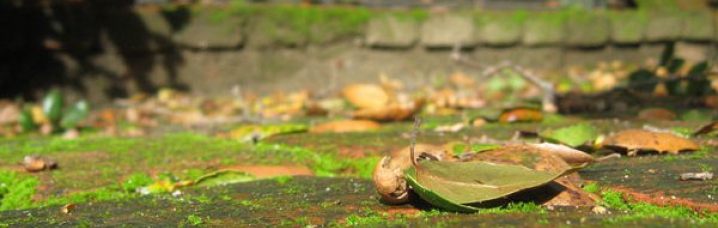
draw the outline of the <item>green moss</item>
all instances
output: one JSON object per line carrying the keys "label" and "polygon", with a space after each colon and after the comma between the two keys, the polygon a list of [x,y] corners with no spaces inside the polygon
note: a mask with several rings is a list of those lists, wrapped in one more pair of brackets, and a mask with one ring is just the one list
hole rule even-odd
{"label": "green moss", "polygon": [[35,189],[38,183],[37,179],[33,177],[19,177],[18,174],[12,171],[0,170],[0,211],[21,209],[31,207],[33,204],[32,198],[35,193]]}
{"label": "green moss", "polygon": [[150,176],[145,173],[136,173],[134,174],[133,174],[123,182],[122,182],[121,186],[124,191],[129,192],[134,192],[137,188],[146,186],[152,183],[154,181],[153,180]]}
{"label": "green moss", "polygon": [[586,184],[583,188],[586,192],[592,193],[596,193],[600,191],[600,189],[598,185],[594,183],[588,183],[590,184]]}
{"label": "green moss", "polygon": [[604,13],[600,11],[591,11],[580,9],[568,9],[563,12],[568,15],[569,20],[567,20],[567,32],[566,43],[570,45],[579,46],[599,46],[604,44],[608,39],[610,32],[610,28],[608,20],[605,17]]}
{"label": "green moss", "polygon": [[495,213],[499,214],[508,213],[538,213],[542,214],[547,213],[546,209],[535,203],[531,202],[520,202],[516,203],[509,203],[508,205],[500,207],[488,208],[479,210],[477,213]]}
{"label": "green moss", "polygon": [[636,0],[635,2],[640,9],[678,9],[678,4],[677,6],[676,0]]}
{"label": "green moss", "polygon": [[119,186],[110,186],[108,187],[104,187],[89,191],[79,192],[64,196],[56,198],[50,198],[44,201],[38,202],[35,206],[47,206],[62,205],[70,203],[81,203],[103,201],[118,200],[122,200],[131,198],[139,196],[133,192],[126,192]]}
{"label": "green moss", "polygon": [[189,215],[186,220],[187,224],[196,226],[201,225],[205,223],[201,217],[194,215]]}
{"label": "green moss", "polygon": [[426,10],[422,9],[410,9],[412,10],[398,11],[386,11],[372,12],[372,16],[389,15],[390,15],[400,20],[413,20],[418,22],[422,22],[429,18],[429,14]]}
{"label": "green moss", "polygon": [[525,22],[529,15],[528,11],[520,10],[508,12],[480,12],[475,15],[474,19],[479,31],[482,43],[483,42],[494,45],[506,45],[519,42],[522,34],[524,22]]}
{"label": "green moss", "polygon": [[305,148],[280,144],[270,144],[259,142],[254,148],[257,153],[275,154],[275,156],[281,156],[288,157],[297,162],[308,163],[309,167],[314,171],[317,176],[329,176],[346,175],[348,174],[365,178],[370,178],[373,167],[379,159],[378,157],[372,157],[352,159],[339,159],[335,154],[320,154]]}
{"label": "green moss", "polygon": [[709,223],[714,224],[718,223],[718,213],[706,213],[694,211],[686,207],[674,206],[659,206],[643,202],[633,203],[629,203],[630,199],[626,198],[621,193],[609,190],[606,190],[601,193],[604,205],[610,208],[626,211],[627,214],[614,217],[608,219],[608,222],[616,222],[637,220],[657,217],[669,219],[687,219],[692,220],[699,224]]}
{"label": "green moss", "polygon": [[621,43],[637,43],[642,41],[644,37],[647,24],[647,15],[645,11],[610,11],[607,15],[611,23],[611,37],[613,41]]}
{"label": "green moss", "polygon": [[230,9],[233,15],[237,15],[243,18],[253,20],[256,27],[253,33],[262,33],[262,38],[269,39],[268,44],[293,45],[303,45],[308,42],[320,44],[329,42],[352,35],[360,34],[364,25],[367,23],[371,15],[370,11],[363,8],[341,7],[301,7],[277,5],[269,7],[258,5],[237,5]]}
{"label": "green moss", "polygon": [[697,160],[705,158],[712,155],[714,150],[716,149],[715,147],[707,146],[702,146],[698,151],[692,152],[684,152],[680,155],[668,155],[664,157],[663,156],[663,161],[668,162],[672,162],[686,160]]}

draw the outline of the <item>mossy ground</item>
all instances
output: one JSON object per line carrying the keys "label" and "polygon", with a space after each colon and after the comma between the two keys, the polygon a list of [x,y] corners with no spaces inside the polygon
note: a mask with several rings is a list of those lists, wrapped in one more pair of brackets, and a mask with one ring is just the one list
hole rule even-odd
{"label": "mossy ground", "polygon": [[[650,193],[658,192],[701,203],[716,203],[706,198],[706,194],[712,194],[714,182],[679,182],[673,177],[679,172],[714,166],[718,161],[712,148],[690,154],[670,157],[662,155],[617,160],[592,166],[581,173],[585,178],[608,193],[604,197],[611,214],[595,214],[585,208],[548,210],[529,203],[485,210],[475,214],[457,214],[436,211],[420,202],[411,205],[395,206],[384,205],[377,198],[369,179],[373,166],[380,156],[408,145],[407,133],[413,124],[405,122],[386,124],[380,131],[357,133],[296,134],[273,136],[254,145],[195,133],[164,133],[138,138],[119,138],[98,136],[91,133],[74,140],[66,140],[55,137],[24,136],[2,140],[0,148],[0,181],[13,184],[11,188],[0,188],[1,201],[0,225],[56,226],[61,224],[81,226],[144,225],[216,225],[239,226],[253,225],[276,226],[334,225],[339,226],[451,226],[473,224],[484,226],[524,226],[528,220],[533,226],[575,224],[591,227],[623,225],[654,226],[690,226],[716,222],[717,216],[682,207],[660,207],[634,201],[616,201],[612,188],[629,189]],[[195,187],[180,188],[181,195],[173,198],[168,192],[141,196],[133,190],[162,178],[190,180],[223,167],[248,164],[257,165],[300,165],[308,167],[319,177],[277,178],[209,188]],[[543,123],[492,124],[464,129],[456,133],[437,133],[432,130],[434,126],[461,121],[460,117],[426,118],[419,142],[441,144],[452,142],[467,143],[476,138],[510,139],[519,130],[540,130],[565,126],[584,120],[572,118],[551,118]],[[27,154],[40,154],[57,160],[60,166],[58,170],[30,174],[23,171],[17,163]],[[597,120],[591,122],[604,134],[620,128],[643,126],[642,122]],[[692,122],[657,122],[653,126],[692,129],[701,123]],[[59,207],[67,203],[78,203],[78,209],[69,215],[61,213]],[[659,170],[657,174],[645,171],[652,168]]]}

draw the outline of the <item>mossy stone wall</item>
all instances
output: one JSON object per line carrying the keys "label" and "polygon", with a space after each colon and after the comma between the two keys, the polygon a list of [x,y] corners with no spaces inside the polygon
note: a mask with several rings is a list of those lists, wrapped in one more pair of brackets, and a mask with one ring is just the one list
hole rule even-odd
{"label": "mossy stone wall", "polygon": [[[379,11],[360,8],[331,7],[249,6],[236,6],[222,9],[207,7],[194,7],[189,22],[177,31],[173,31],[157,9],[137,8],[133,10],[147,26],[138,28],[123,24],[123,14],[134,13],[122,11],[106,13],[116,23],[110,23],[112,32],[166,36],[172,41],[191,46],[214,48],[244,46],[265,48],[272,47],[280,48],[325,45],[337,42],[362,40],[367,47],[392,48],[406,48],[416,45],[426,47],[449,47],[459,43],[466,48],[478,45],[499,46],[523,45],[530,46],[545,46],[594,47],[612,44],[635,44],[646,42],[680,41],[703,42],[718,40],[716,28],[716,13],[708,10],[682,10],[661,8],[652,10],[596,11],[573,9],[537,12],[517,11],[470,11],[431,13],[419,10],[411,11]],[[137,45],[130,36],[116,43],[140,50],[154,50],[164,45]]]}

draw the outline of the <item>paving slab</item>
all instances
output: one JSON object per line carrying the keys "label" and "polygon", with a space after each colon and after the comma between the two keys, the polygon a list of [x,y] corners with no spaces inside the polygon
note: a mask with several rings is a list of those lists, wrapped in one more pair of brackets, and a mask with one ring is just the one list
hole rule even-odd
{"label": "paving slab", "polygon": [[586,209],[566,208],[535,212],[483,212],[467,214],[432,211],[431,207],[421,202],[398,206],[391,206],[380,203],[369,180],[348,178],[295,177],[290,179],[273,179],[206,188],[183,189],[179,196],[161,195],[143,196],[128,200],[103,202],[77,205],[75,210],[69,214],[62,213],[59,206],[4,212],[0,213],[1,223],[22,227],[93,226],[189,226],[198,225],[243,227],[248,226],[270,227],[341,226],[382,227],[433,227],[440,226],[463,227],[551,227],[569,225],[578,225],[582,227],[611,227],[620,226],[643,227],[670,227],[701,226],[688,219],[674,219],[652,218],[636,220],[620,219],[625,214],[619,211],[608,214],[595,214]]}

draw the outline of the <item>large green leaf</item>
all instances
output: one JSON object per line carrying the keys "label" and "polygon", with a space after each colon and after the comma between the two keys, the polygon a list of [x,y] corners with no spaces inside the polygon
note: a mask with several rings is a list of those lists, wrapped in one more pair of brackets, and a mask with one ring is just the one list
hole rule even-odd
{"label": "large green leaf", "polygon": [[62,115],[63,102],[63,98],[58,90],[52,90],[43,98],[42,108],[44,113],[50,121],[56,124],[60,119]]}
{"label": "large green leaf", "polygon": [[586,123],[581,123],[572,126],[551,130],[544,131],[539,133],[539,136],[544,139],[551,142],[564,144],[569,146],[574,147],[581,145],[598,137],[598,133],[593,125]]}
{"label": "large green leaf", "polygon": [[76,127],[78,123],[87,117],[90,111],[89,104],[85,101],[79,101],[68,110],[62,118],[60,123],[62,127],[67,129]]}
{"label": "large green leaf", "polygon": [[224,185],[234,183],[244,182],[251,181],[257,179],[252,175],[242,171],[227,169],[223,170],[219,170],[202,176],[195,180],[195,186],[209,186]]}
{"label": "large green leaf", "polygon": [[405,176],[414,191],[422,198],[434,206],[450,211],[469,212],[478,209],[466,204],[474,204],[496,199],[524,190],[540,186],[550,182],[559,177],[573,171],[573,168],[560,173],[554,173],[535,170],[517,165],[503,165],[485,162],[451,162],[431,161],[420,163],[420,172],[412,167],[405,172]]}

